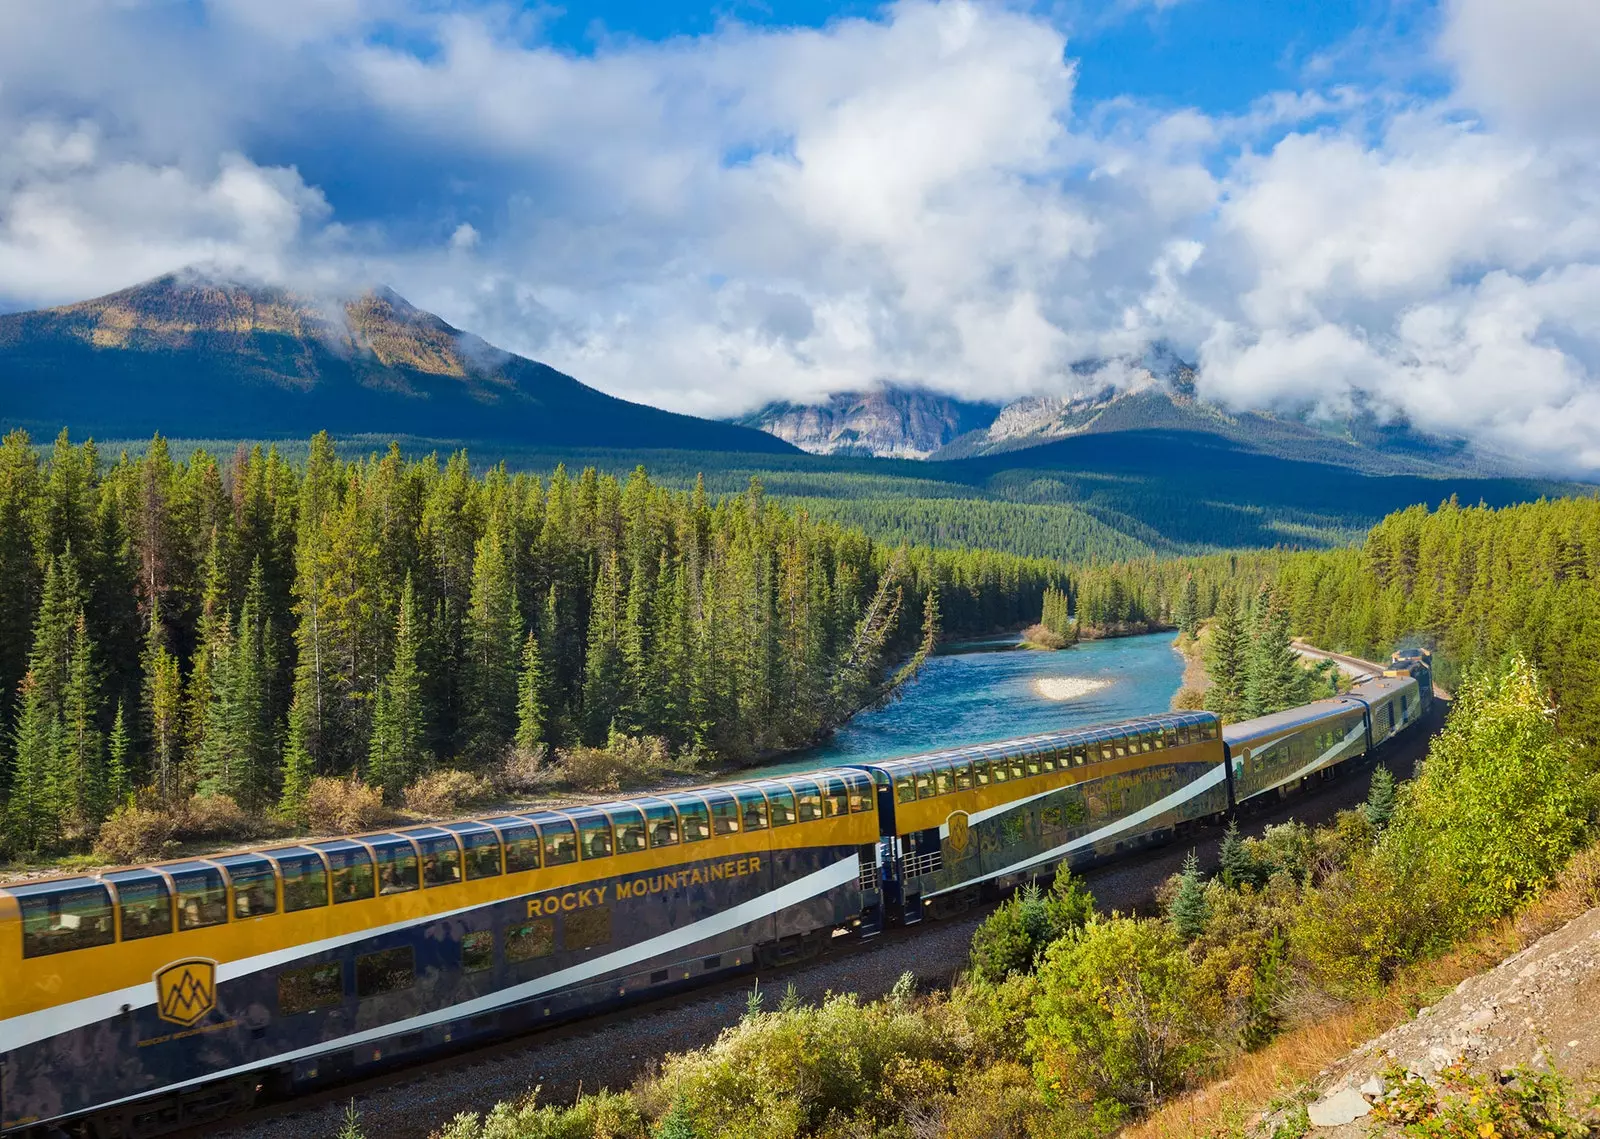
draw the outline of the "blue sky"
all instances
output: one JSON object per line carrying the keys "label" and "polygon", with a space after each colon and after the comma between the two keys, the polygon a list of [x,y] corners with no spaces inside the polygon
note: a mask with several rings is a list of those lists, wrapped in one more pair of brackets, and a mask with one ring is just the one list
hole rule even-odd
{"label": "blue sky", "polygon": [[610,0],[518,7],[494,0],[78,0],[0,7],[0,308],[20,309],[95,296],[183,266],[335,297],[380,281],[457,325],[619,395],[706,415],[890,382],[985,399],[1072,395],[1089,360],[1106,362],[1091,383],[1140,384],[1140,356],[1160,341],[1198,365],[1200,391],[1226,405],[1339,414],[1360,403],[1563,470],[1600,470],[1600,4],[1590,0],[1036,0],[902,0],[886,5],[734,0],[722,5]]}

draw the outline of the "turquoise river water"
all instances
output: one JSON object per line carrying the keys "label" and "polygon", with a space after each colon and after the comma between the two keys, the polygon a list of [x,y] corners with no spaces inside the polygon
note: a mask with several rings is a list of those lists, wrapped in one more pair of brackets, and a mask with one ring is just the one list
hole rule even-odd
{"label": "turquoise river water", "polygon": [[1018,637],[953,644],[929,660],[920,676],[891,704],[859,714],[825,743],[742,777],[808,770],[837,763],[876,760],[1075,727],[1166,711],[1181,682],[1184,660],[1172,647],[1172,632],[1088,642],[1057,653],[1016,649]]}

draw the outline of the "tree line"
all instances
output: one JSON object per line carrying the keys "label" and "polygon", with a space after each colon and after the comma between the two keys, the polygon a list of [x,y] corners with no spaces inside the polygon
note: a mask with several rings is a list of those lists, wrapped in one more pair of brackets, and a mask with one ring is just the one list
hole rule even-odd
{"label": "tree line", "polygon": [[604,742],[613,731],[660,736],[672,747],[734,760],[810,743],[880,694],[890,659],[926,651],[937,632],[980,633],[1024,624],[1064,572],[1059,563],[984,552],[882,547],[857,531],[775,505],[759,485],[713,501],[703,486],[669,492],[640,468],[625,479],[559,467],[546,479],[497,467],[475,474],[465,453],[409,461],[397,448],[347,460],[320,434],[299,464],[256,446],[221,460],[201,450],[177,463],[159,437],[139,456],[105,462],[92,442],[74,445],[64,432],[46,456],[18,431],[0,442],[0,799],[12,851],[50,850],[79,839],[138,787],[170,801],[193,793],[230,795],[250,812],[277,808],[293,818],[316,775],[353,775],[394,790],[435,764],[486,770],[517,748]]}

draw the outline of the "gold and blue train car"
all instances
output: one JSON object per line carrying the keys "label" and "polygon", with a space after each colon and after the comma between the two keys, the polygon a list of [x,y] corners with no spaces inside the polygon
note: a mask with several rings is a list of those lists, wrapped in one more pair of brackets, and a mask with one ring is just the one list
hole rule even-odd
{"label": "gold and blue train car", "polygon": [[880,831],[871,778],[859,769],[839,769],[562,810],[461,821],[0,888],[0,1132],[12,1134],[89,1121],[91,1135],[133,1137],[198,1123],[249,1106],[263,1086],[291,1092],[481,1039],[505,1035],[762,960],[804,954],[840,929],[875,923],[880,912],[876,852]]}
{"label": "gold and blue train car", "polygon": [[1292,793],[1311,777],[1336,770],[1340,764],[1364,755],[1371,747],[1364,701],[1340,696],[1226,726],[1223,733],[1229,757],[1230,781],[1236,806],[1264,796],[1275,799]]}
{"label": "gold and blue train car", "polygon": [[1431,704],[1431,680],[1425,697],[1419,681],[1408,672],[1387,672],[1382,676],[1369,678],[1352,685],[1348,695],[1366,704],[1370,729],[1370,747],[1377,747],[1423,718]]}
{"label": "gold and blue train car", "polygon": [[1193,820],[1224,813],[1229,805],[1220,721],[1211,713],[1181,712],[1136,719],[1086,730],[1041,735],[862,766],[879,788],[888,896],[907,922],[919,921],[926,905],[936,914],[956,911],[976,900],[986,883],[997,889],[1065,861],[1072,866],[1091,864],[1166,837]]}

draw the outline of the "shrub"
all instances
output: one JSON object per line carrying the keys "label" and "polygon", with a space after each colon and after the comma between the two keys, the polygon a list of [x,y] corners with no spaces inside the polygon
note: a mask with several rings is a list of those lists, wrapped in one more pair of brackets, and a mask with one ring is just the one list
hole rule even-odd
{"label": "shrub", "polygon": [[571,1108],[537,1104],[537,1090],[522,1103],[499,1103],[485,1116],[463,1112],[444,1128],[434,1133],[433,1139],[648,1139],[649,1135],[644,1117],[630,1094],[605,1091],[581,1097]]}
{"label": "shrub", "polygon": [[549,747],[542,744],[532,748],[512,748],[494,775],[494,780],[504,794],[521,795],[534,793],[548,786],[555,781],[559,774],[549,762]]}
{"label": "shrub", "polygon": [[1164,921],[1115,917],[1090,920],[1083,929],[1051,946],[1038,973],[1039,989],[1027,1030],[1037,1078],[1047,1092],[1064,1103],[1091,1103],[1094,1126],[1110,1126],[1127,1117],[1129,1110],[1150,1105],[1176,1090],[1213,1050],[1205,1003],[1196,999],[1193,964],[1176,932]]}
{"label": "shrub", "polygon": [[1024,630],[1022,634],[1022,644],[1043,649],[1056,650],[1066,647],[1070,642],[1066,637],[1042,624],[1035,624]]}
{"label": "shrub", "polygon": [[95,847],[95,852],[111,862],[126,863],[150,861],[164,857],[177,847],[178,820],[174,812],[133,802],[119,807],[100,827]]}
{"label": "shrub", "polygon": [[974,934],[970,959],[975,978],[992,984],[1002,982],[1007,975],[1031,972],[1049,945],[1072,930],[1081,927],[1093,912],[1093,898],[1063,865],[1049,891],[1041,891],[1035,882],[1018,891],[984,920]]}
{"label": "shrub", "polygon": [[404,789],[404,803],[408,810],[429,818],[437,818],[458,813],[463,805],[490,797],[493,790],[490,781],[480,776],[457,770],[442,770],[423,776]]}
{"label": "shrub", "polygon": [[1205,692],[1197,687],[1185,686],[1180,688],[1173,698],[1172,705],[1173,710],[1188,711],[1201,711],[1205,709]]}
{"label": "shrub", "polygon": [[178,815],[178,838],[185,840],[231,840],[242,841],[262,836],[270,830],[261,818],[246,813],[232,797],[223,794],[193,796]]}
{"label": "shrub", "polygon": [[563,777],[574,786],[590,790],[608,791],[649,782],[653,776],[673,767],[666,740],[653,736],[630,737],[612,728],[606,746],[600,747],[578,746],[557,751],[557,758]]}
{"label": "shrub", "polygon": [[393,814],[383,805],[381,790],[364,784],[357,779],[340,779],[320,777],[313,780],[307,793],[305,810],[307,822],[311,830],[318,833],[347,833],[373,829],[389,820]]}

